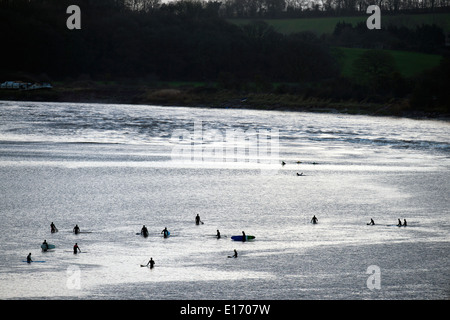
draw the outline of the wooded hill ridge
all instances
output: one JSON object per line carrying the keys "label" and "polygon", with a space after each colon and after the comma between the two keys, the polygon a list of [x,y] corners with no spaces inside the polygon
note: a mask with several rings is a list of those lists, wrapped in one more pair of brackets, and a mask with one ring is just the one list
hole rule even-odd
{"label": "wooded hill ridge", "polygon": [[[162,82],[179,81],[204,83],[209,93],[225,90],[236,93],[240,96],[253,92],[269,94],[291,95],[337,102],[344,101],[381,103],[399,101],[405,109],[442,113],[450,113],[449,83],[450,65],[444,30],[436,25],[425,24],[410,28],[403,26],[385,26],[380,30],[368,30],[364,24],[353,25],[342,21],[335,26],[333,33],[320,36],[312,32],[284,34],[278,32],[269,23],[256,20],[244,25],[229,23],[223,9],[229,1],[222,3],[214,1],[177,1],[162,3],[158,1],[90,0],[70,1],[66,0],[0,0],[0,35],[4,56],[0,61],[0,81],[15,80],[32,80],[67,83],[79,79],[98,81],[112,81],[128,84],[139,82],[151,86]],[[442,56],[440,65],[413,77],[403,77],[388,51],[381,49],[401,50],[430,53]],[[368,50],[353,63],[351,77],[342,77],[339,49],[343,47],[363,48]],[[82,29],[68,30],[66,7],[77,4],[82,12]],[[444,1],[434,2],[433,8],[444,10],[448,4]],[[267,9],[270,1],[265,1]]]}

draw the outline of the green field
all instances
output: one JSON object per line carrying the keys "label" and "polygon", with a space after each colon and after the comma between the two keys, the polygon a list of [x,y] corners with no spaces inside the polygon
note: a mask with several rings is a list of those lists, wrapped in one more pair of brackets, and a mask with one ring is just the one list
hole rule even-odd
{"label": "green field", "polygon": [[[362,16],[340,17],[308,18],[284,19],[264,19],[264,21],[275,28],[275,30],[281,33],[286,34],[305,31],[310,31],[319,35],[332,33],[337,23],[344,21],[353,25],[355,25],[360,22],[365,22],[370,15],[368,14]],[[381,28],[385,25],[393,24],[398,26],[403,25],[410,28],[418,25],[427,24],[435,24],[443,28],[444,32],[450,32],[450,14],[446,13],[440,14],[419,14],[381,15]],[[248,19],[229,19],[229,21],[239,25],[247,24],[252,20]]]}
{"label": "green field", "polygon": [[[413,52],[390,50],[384,50],[390,53],[393,57],[400,74],[405,77],[411,77],[419,74],[425,70],[438,66],[442,58],[440,55],[428,54]],[[338,52],[334,53],[339,57],[338,60],[340,63],[343,77],[352,77],[352,65],[354,60],[363,52],[368,49],[352,48],[348,48],[338,47]]]}
{"label": "green field", "polygon": [[[327,34],[331,34],[338,22],[345,22],[355,25],[360,22],[365,22],[369,16],[369,14],[361,16],[342,17],[307,18],[287,19],[265,19],[264,21],[275,28],[279,33],[288,34],[306,31],[310,31],[318,35]],[[405,77],[410,77],[418,74],[425,70],[432,68],[438,65],[442,57],[439,55],[413,52],[390,50],[385,50],[391,53],[396,63],[399,72]],[[409,28],[424,24],[435,24],[443,28],[444,32],[450,32],[450,14],[446,13],[440,14],[419,14],[381,15],[381,27],[391,24],[399,26],[405,26]],[[352,77],[352,65],[354,60],[363,52],[368,49],[352,48],[341,48],[335,53],[338,59],[341,67],[343,76],[348,77]],[[244,25],[249,23],[251,19],[231,19],[229,21],[239,25]]]}

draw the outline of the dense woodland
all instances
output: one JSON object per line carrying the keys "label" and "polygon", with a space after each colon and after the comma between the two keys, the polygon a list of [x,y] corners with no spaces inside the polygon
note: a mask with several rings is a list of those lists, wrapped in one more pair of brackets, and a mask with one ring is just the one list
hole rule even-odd
{"label": "dense woodland", "polygon": [[[448,113],[450,97],[446,86],[449,82],[450,68],[449,58],[444,58],[440,67],[414,79],[405,79],[400,76],[387,53],[376,49],[400,49],[446,55],[443,30],[433,25],[425,25],[412,29],[392,26],[373,31],[362,25],[353,26],[344,22],[338,24],[332,34],[319,37],[309,32],[284,35],[277,32],[265,22],[255,21],[242,27],[228,22],[224,18],[242,15],[235,10],[227,11],[233,3],[260,3],[255,12],[266,16],[271,10],[287,12],[291,1],[272,0],[224,1],[177,1],[162,3],[158,0],[0,0],[0,39],[3,53],[0,62],[0,81],[26,77],[33,77],[49,81],[67,81],[73,79],[111,80],[129,82],[139,79],[148,83],[159,81],[196,81],[216,83],[222,88],[240,91],[249,90],[249,82],[253,90],[292,94],[312,95],[324,99],[385,101],[409,96],[411,108],[435,108]],[[335,51],[336,46],[362,47],[374,50],[363,56],[355,64],[355,80],[341,78]],[[82,9],[82,30],[70,30],[66,27],[67,7],[77,3]],[[323,1],[318,11],[336,12],[351,7],[353,11],[360,11],[364,2],[332,0],[328,9]],[[428,1],[427,8],[444,8],[449,5],[447,0]],[[299,0],[295,6],[296,10],[309,11],[311,6],[301,6]],[[398,1],[397,11],[406,7],[406,1]],[[416,8],[415,0],[408,0],[409,6]],[[388,5],[389,1],[378,1],[383,5]]]}

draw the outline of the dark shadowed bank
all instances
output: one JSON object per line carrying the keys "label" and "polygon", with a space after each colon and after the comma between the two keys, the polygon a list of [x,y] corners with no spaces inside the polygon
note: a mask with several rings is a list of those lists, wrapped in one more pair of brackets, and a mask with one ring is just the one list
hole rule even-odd
{"label": "dark shadowed bank", "polygon": [[[7,81],[20,81],[26,83],[52,83],[53,89],[25,90],[0,89],[0,100],[115,103],[230,108],[246,108],[330,112],[417,117],[447,117],[450,113],[450,64],[449,49],[445,45],[445,31],[437,25],[402,26],[392,25],[379,30],[368,30],[364,23],[355,26],[343,22],[337,24],[333,33],[320,36],[313,32],[281,33],[266,22],[254,20],[244,25],[229,22],[230,18],[239,17],[236,10],[228,11],[220,2],[183,0],[166,3],[158,2],[111,0],[93,1],[39,0],[0,1],[0,29],[9,31],[0,33],[4,56],[0,61],[0,83]],[[427,54],[442,58],[439,64],[411,76],[393,59],[392,50]],[[81,30],[71,30],[66,27],[67,7],[75,4],[81,7]],[[350,48],[363,50],[349,62]],[[262,17],[270,17],[269,10]],[[449,8],[442,6],[441,12]]]}
{"label": "dark shadowed bank", "polygon": [[0,100],[19,101],[35,101],[58,102],[122,104],[135,104],[169,106],[213,108],[248,109],[289,111],[355,114],[377,116],[388,116],[450,120],[450,113],[437,110],[423,110],[411,107],[407,99],[393,99],[387,102],[376,102],[351,100],[341,101],[334,101],[330,99],[323,99],[312,96],[272,92],[239,92],[218,88],[214,85],[206,85],[186,84],[150,86],[142,85],[102,84],[88,81],[64,84],[55,84],[53,89],[49,89],[24,91],[0,90]]}

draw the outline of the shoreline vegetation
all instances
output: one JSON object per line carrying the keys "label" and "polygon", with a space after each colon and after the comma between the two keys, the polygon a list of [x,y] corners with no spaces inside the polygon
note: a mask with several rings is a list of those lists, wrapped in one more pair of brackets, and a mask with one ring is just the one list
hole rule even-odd
{"label": "shoreline vegetation", "polygon": [[422,118],[450,118],[450,23],[450,7],[447,3],[431,4],[425,8],[402,0],[398,8],[383,7],[382,29],[369,29],[366,24],[365,4],[348,3],[350,7],[341,8],[342,2],[330,1],[331,6],[312,10],[299,7],[292,2],[285,11],[286,0],[266,0],[257,8],[255,0],[243,1],[231,0],[223,2],[201,0],[149,1],[108,0],[96,1],[80,0],[81,20],[80,29],[70,29],[66,23],[73,18],[65,13],[72,1],[66,0],[0,0],[0,29],[9,31],[0,34],[6,57],[0,60],[0,83],[11,82],[32,84],[47,83],[53,88],[32,90],[0,88],[0,100],[137,104],[201,107],[324,112]]}
{"label": "shoreline vegetation", "polygon": [[405,117],[419,119],[434,119],[450,121],[450,114],[432,111],[411,109],[407,99],[395,99],[385,102],[378,102],[347,100],[339,101],[311,96],[283,93],[281,89],[275,89],[270,92],[241,92],[220,88],[216,84],[206,83],[191,83],[187,82],[161,83],[151,85],[139,84],[123,84],[86,81],[75,81],[71,83],[55,83],[52,89],[30,90],[0,90],[0,101],[21,101],[75,103],[129,104],[187,107],[267,110],[348,114],[359,115]]}

